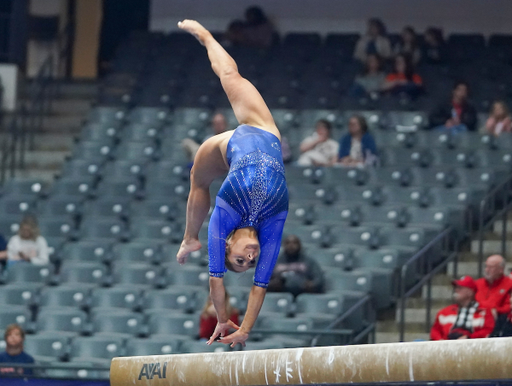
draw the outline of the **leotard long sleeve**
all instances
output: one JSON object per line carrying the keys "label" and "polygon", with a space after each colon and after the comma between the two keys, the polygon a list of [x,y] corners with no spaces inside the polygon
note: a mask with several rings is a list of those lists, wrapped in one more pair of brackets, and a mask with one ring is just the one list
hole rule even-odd
{"label": "leotard long sleeve", "polygon": [[209,223],[208,231],[209,275],[222,278],[226,270],[225,265],[225,258],[226,238],[233,230],[245,227],[253,227],[257,230],[260,247],[260,252],[254,278],[254,285],[267,288],[280,248],[282,233],[288,210],[288,196],[281,151],[281,145],[279,139],[271,133],[261,129],[246,125],[241,125],[235,131],[228,143],[227,154],[227,159],[230,169],[228,174],[222,185],[216,198],[216,204]]}

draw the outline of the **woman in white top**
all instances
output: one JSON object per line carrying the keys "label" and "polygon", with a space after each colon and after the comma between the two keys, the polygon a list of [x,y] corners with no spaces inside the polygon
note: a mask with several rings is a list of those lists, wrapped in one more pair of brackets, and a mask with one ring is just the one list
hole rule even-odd
{"label": "woman in white top", "polygon": [[40,234],[36,219],[32,217],[25,217],[20,224],[18,234],[12,237],[9,241],[7,248],[8,264],[24,261],[29,262],[35,265],[44,265],[49,263],[49,254],[47,242]]}

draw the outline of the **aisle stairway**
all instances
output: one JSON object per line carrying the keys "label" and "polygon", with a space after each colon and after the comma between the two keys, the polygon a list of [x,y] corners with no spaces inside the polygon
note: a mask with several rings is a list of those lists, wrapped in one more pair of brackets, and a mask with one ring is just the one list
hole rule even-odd
{"label": "aisle stairway", "polygon": [[26,170],[18,170],[16,176],[21,179],[38,179],[49,182],[53,180],[54,175],[60,171],[66,156],[70,154],[73,144],[73,138],[79,134],[82,122],[97,96],[97,84],[93,82],[66,82],[60,84],[56,98],[53,103],[51,112],[45,116],[42,132],[35,135],[34,142],[35,146],[34,150],[28,152],[26,156]]}
{"label": "aisle stairway", "polygon": [[[406,330],[405,341],[422,340],[429,339],[429,333],[425,331],[427,287],[424,286],[421,294],[408,300],[405,313],[406,321]],[[447,272],[439,274],[433,279],[432,292],[432,300],[431,323],[434,321],[436,313],[442,308],[452,303],[451,299],[452,293],[451,281],[454,271],[454,266],[451,262],[447,268]],[[400,340],[398,326],[400,309],[397,305],[396,312],[385,314],[377,324],[376,343],[396,342]],[[457,276],[468,275],[478,278],[478,241],[476,235],[471,242],[469,251],[460,253],[457,269]],[[501,235],[503,221],[499,220],[494,223],[491,231],[487,233],[484,243],[484,258],[494,253],[501,254]],[[507,253],[505,257],[509,261],[512,257],[512,213],[509,213],[507,224]],[[512,266],[509,262],[504,273],[509,273]]]}

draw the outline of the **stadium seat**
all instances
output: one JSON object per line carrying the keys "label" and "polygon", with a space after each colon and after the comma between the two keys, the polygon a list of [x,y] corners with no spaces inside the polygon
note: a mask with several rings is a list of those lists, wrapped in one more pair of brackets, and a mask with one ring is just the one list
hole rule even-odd
{"label": "stadium seat", "polygon": [[7,274],[7,283],[24,284],[28,284],[35,285],[38,287],[45,284],[49,284],[53,277],[54,271],[54,267],[51,265],[45,265],[41,266],[25,263],[18,263],[9,267]]}
{"label": "stadium seat", "polygon": [[172,266],[166,267],[166,273],[165,275],[168,281],[174,286],[180,286],[177,288],[181,288],[184,286],[191,286],[199,288],[208,288],[209,278],[208,271],[204,267],[192,266],[184,266],[177,269]]}
{"label": "stadium seat", "polygon": [[0,198],[0,212],[5,215],[12,216],[20,216],[20,218],[28,214],[33,214],[36,210],[36,198],[28,196],[20,197],[8,196],[4,198]]}
{"label": "stadium seat", "polygon": [[64,220],[68,219],[74,222],[78,219],[78,217],[82,212],[82,208],[83,198],[76,196],[57,195],[39,203],[37,212],[39,216],[48,218]]}
{"label": "stadium seat", "polygon": [[64,285],[75,285],[79,283],[84,288],[92,288],[102,286],[108,279],[106,266],[96,262],[64,261],[62,265],[59,280]]}
{"label": "stadium seat", "polygon": [[213,353],[224,352],[229,351],[229,346],[222,344],[216,344],[208,345],[203,341],[192,340],[188,339],[181,342],[181,352],[186,353],[204,353],[209,352]]}
{"label": "stadium seat", "polygon": [[10,196],[14,198],[25,197],[35,199],[39,198],[45,191],[45,185],[43,181],[39,180],[23,180],[11,179],[4,184],[2,188],[1,192],[3,196]]}
{"label": "stadium seat", "polygon": [[149,332],[151,336],[156,334],[161,335],[165,335],[182,340],[187,337],[192,338],[196,338],[199,333],[199,315],[193,314],[188,315],[186,314],[170,314],[166,311],[152,313],[149,317],[148,324],[149,328]]}
{"label": "stadium seat", "polygon": [[37,316],[36,325],[36,331],[39,333],[45,333],[50,332],[54,333],[58,332],[62,337],[74,337],[81,334],[85,330],[86,326],[87,316],[84,311],[51,307],[49,308],[40,310]]}
{"label": "stadium seat", "polygon": [[333,269],[325,273],[326,281],[326,287],[327,293],[334,292],[342,292],[349,291],[349,293],[354,293],[358,296],[365,294],[371,293],[373,283],[372,276],[369,272],[357,270],[347,272]]}
{"label": "stadium seat", "polygon": [[312,318],[316,327],[319,328],[326,328],[331,323],[344,311],[344,306],[343,297],[338,294],[316,294],[304,293],[297,296],[295,310],[296,317],[305,317]]}
{"label": "stadium seat", "polygon": [[182,231],[179,224],[170,222],[163,220],[151,220],[147,219],[141,223],[131,224],[131,233],[134,240],[147,243],[152,242],[162,242],[179,243],[182,238]]}
{"label": "stadium seat", "polygon": [[112,259],[115,261],[123,261],[129,263],[160,263],[163,259],[160,248],[162,246],[153,242],[133,241],[129,243],[116,244],[113,248],[112,253]]}
{"label": "stadium seat", "polygon": [[110,181],[135,181],[139,182],[141,177],[145,175],[146,167],[146,161],[142,160],[117,160],[106,163],[101,171],[102,176]]}
{"label": "stadium seat", "polygon": [[94,314],[91,321],[92,325],[92,331],[95,336],[116,337],[128,339],[132,337],[137,336],[142,332],[143,320],[143,315],[139,313],[130,312],[103,313],[97,314],[99,313]]}
{"label": "stadium seat", "polygon": [[124,120],[126,115],[124,110],[117,107],[97,106],[89,112],[87,119],[88,122],[101,123],[108,123],[120,121]]}
{"label": "stadium seat", "polygon": [[60,251],[61,260],[66,261],[96,262],[106,262],[110,261],[112,257],[111,254],[112,242],[106,241],[98,241],[93,240],[89,241],[81,241],[65,244]]}
{"label": "stadium seat", "polygon": [[43,284],[39,285],[34,285],[31,283],[18,283],[2,286],[0,286],[0,303],[1,307],[6,306],[30,306],[37,303],[37,299],[38,293]]}
{"label": "stadium seat", "polygon": [[74,285],[68,284],[68,286],[52,287],[46,287],[42,289],[38,303],[42,307],[72,307],[80,309],[89,304],[88,303],[90,294],[88,289],[83,287],[79,284]]}
{"label": "stadium seat", "polygon": [[120,310],[129,310],[134,311],[139,308],[142,295],[141,291],[137,288],[119,287],[113,287],[111,288],[94,288],[91,295],[90,306],[93,310],[99,307],[103,309]]}
{"label": "stadium seat", "polygon": [[275,314],[282,318],[292,313],[293,309],[293,295],[290,293],[276,293],[268,292],[266,295],[265,300],[261,308],[260,313],[263,314]]}
{"label": "stadium seat", "polygon": [[118,219],[98,218],[90,218],[85,220],[81,223],[78,235],[80,240],[91,240],[108,242],[109,241],[113,242],[116,241],[126,240],[128,236],[126,231],[126,227],[125,223]]}
{"label": "stadium seat", "polygon": [[27,335],[23,344],[24,350],[32,355],[38,364],[50,364],[53,362],[58,362],[65,359],[69,345],[69,341],[67,337],[60,336],[58,333],[45,333],[47,334]]}
{"label": "stadium seat", "polygon": [[185,208],[183,208],[182,201],[176,200],[172,197],[158,199],[133,202],[131,205],[131,215],[132,221],[136,218],[140,218],[140,221],[147,221],[141,219],[150,219],[171,221],[181,219],[183,218]]}
{"label": "stadium seat", "polygon": [[180,348],[180,341],[172,338],[167,339],[160,337],[155,339],[149,338],[132,338],[127,341],[126,346],[126,356],[137,356],[160,355],[165,355],[181,353]]}
{"label": "stadium seat", "polygon": [[130,203],[130,198],[126,197],[127,193],[125,191],[125,196],[113,197],[111,194],[101,194],[99,199],[85,202],[84,207],[84,217],[88,219],[91,218],[106,218],[123,220],[129,217]]}
{"label": "stadium seat", "polygon": [[140,264],[127,264],[124,262],[119,262],[114,265],[113,272],[113,284],[117,286],[128,287],[134,289],[149,289],[161,285],[161,276],[160,267],[153,266],[148,264],[138,263]]}
{"label": "stadium seat", "polygon": [[142,186],[140,181],[135,177],[128,177],[127,179],[119,180],[105,180],[98,184],[97,189],[96,187],[95,195],[101,197],[107,197],[111,200],[119,199],[121,201],[126,201],[126,199],[135,199],[139,197],[142,193]]}
{"label": "stadium seat", "polygon": [[90,363],[102,366],[108,369],[110,365],[111,360],[115,357],[121,356],[123,352],[123,339],[118,337],[98,336],[91,337],[80,337],[74,338],[71,344],[70,357],[70,362],[83,362]]}
{"label": "stadium seat", "polygon": [[[164,310],[170,310],[188,312],[194,310],[195,293],[190,291],[189,289],[182,289],[178,288],[171,288],[163,290],[151,290],[145,292],[142,302],[142,308],[146,314],[150,314],[152,312]],[[203,303],[199,306],[202,307]]]}

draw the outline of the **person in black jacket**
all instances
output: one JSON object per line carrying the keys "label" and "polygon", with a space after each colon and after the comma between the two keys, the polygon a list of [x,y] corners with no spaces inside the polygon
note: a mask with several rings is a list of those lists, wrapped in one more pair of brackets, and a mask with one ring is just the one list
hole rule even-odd
{"label": "person in black jacket", "polygon": [[296,296],[302,293],[321,293],[324,289],[324,274],[319,264],[313,259],[305,255],[302,249],[302,245],[300,239],[294,235],[290,235],[284,241],[284,250],[279,256],[268,287],[268,292],[289,292]]}
{"label": "person in black jacket", "polygon": [[456,83],[453,89],[451,101],[440,105],[430,114],[430,121],[432,128],[440,130],[447,131],[454,133],[476,130],[477,116],[475,108],[468,102],[469,87],[467,83],[461,81]]}

